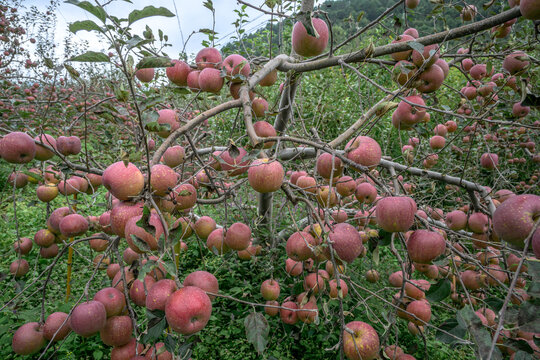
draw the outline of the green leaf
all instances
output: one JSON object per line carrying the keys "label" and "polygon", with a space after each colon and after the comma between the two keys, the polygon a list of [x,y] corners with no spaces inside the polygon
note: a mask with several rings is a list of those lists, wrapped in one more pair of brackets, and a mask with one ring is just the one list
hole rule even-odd
{"label": "green leaf", "polygon": [[426,293],[426,298],[431,302],[439,302],[447,298],[451,293],[451,282],[447,279],[441,279],[440,281],[430,287],[430,288]]}
{"label": "green leaf", "polygon": [[206,0],[203,4],[203,6],[210,10],[210,11],[214,11],[213,4],[212,0]]}
{"label": "green leaf", "polygon": [[518,351],[520,350],[525,352],[531,354],[534,352],[532,348],[525,339],[515,339],[507,338],[504,340],[504,344],[509,347],[510,347],[515,350]]}
{"label": "green leaf", "polygon": [[520,306],[518,316],[518,325],[522,331],[531,332],[537,333],[540,332],[540,306],[532,302],[523,302]]}
{"label": "green leaf", "polygon": [[109,57],[105,54],[100,52],[91,51],[87,51],[86,53],[73,57],[68,61],[85,62],[108,62],[110,61]]}
{"label": "green leaf", "polygon": [[257,352],[260,354],[264,351],[268,342],[269,327],[266,319],[261,313],[254,312],[245,317],[244,323],[246,331],[246,335],[249,342],[253,344]]}
{"label": "green leaf", "polygon": [[88,12],[95,16],[103,22],[105,22],[107,15],[104,9],[100,7],[95,6],[89,2],[87,1],[70,0],[66,0],[65,3],[71,4],[77,6],[82,9],[83,9]]}
{"label": "green leaf", "polygon": [[413,48],[412,49],[417,51],[422,54],[424,50],[424,45],[416,41],[408,41],[407,43],[409,47]]}
{"label": "green leaf", "polygon": [[127,50],[131,50],[132,48],[140,46],[151,42],[151,40],[147,40],[143,39],[136,35],[134,36],[126,42],[127,48]]}
{"label": "green leaf", "polygon": [[45,57],[44,59],[44,63],[47,68],[52,69],[54,68],[54,64],[52,60],[49,58]]}
{"label": "green leaf", "polygon": [[378,235],[378,245],[383,246],[385,246],[390,245],[392,233],[384,230],[380,229]]}
{"label": "green leaf", "polygon": [[168,274],[175,275],[177,272],[176,266],[174,262],[166,261],[164,261],[160,264],[162,264]]}
{"label": "green leaf", "polygon": [[152,122],[150,122],[146,124],[145,125],[145,129],[151,132],[160,132],[169,131],[170,129],[170,124],[160,124],[156,121]]}
{"label": "green leaf", "polygon": [[502,307],[504,303],[503,302],[500,298],[492,297],[485,299],[485,303],[493,310],[497,313],[499,312]]}
{"label": "green leaf", "polygon": [[373,264],[374,262],[375,266],[379,266],[380,259],[379,254],[379,247],[376,247],[373,251],[372,256]]}
{"label": "green leaf", "polygon": [[537,96],[533,94],[527,93],[521,103],[522,106],[524,106],[539,107],[540,105],[540,96]]}
{"label": "green leaf", "polygon": [[20,172],[26,175],[31,178],[35,179],[36,180],[40,183],[44,182],[43,181],[43,178],[38,174],[28,171],[24,169],[20,171]]}
{"label": "green leaf", "polygon": [[147,6],[141,10],[135,10],[131,12],[128,16],[128,21],[130,25],[135,22],[141,19],[148,17],[157,16],[174,17],[175,15],[165,7],[161,7],[157,8],[153,6]]}
{"label": "green leaf", "polygon": [[515,360],[533,360],[536,358],[531,354],[527,353],[523,351],[519,351],[517,352],[516,352],[513,358]]}
{"label": "green leaf", "polygon": [[531,275],[534,280],[539,281],[540,281],[540,260],[527,259],[527,263],[528,271],[527,271],[529,275]]}
{"label": "green leaf", "polygon": [[167,322],[164,316],[161,318],[156,317],[149,319],[147,332],[143,336],[143,343],[152,343],[156,340],[162,335],[164,331],[167,326]]}
{"label": "green leaf", "polygon": [[[438,326],[438,329],[436,333],[436,339],[444,343],[452,345],[453,344],[464,343],[467,341],[463,338],[466,336],[466,328],[459,323],[456,318],[452,318],[447,320],[442,324]],[[456,338],[449,335],[439,330],[441,329],[463,340],[456,339]]]}
{"label": "green leaf", "polygon": [[63,64],[65,69],[67,70],[71,77],[75,79],[76,81],[80,76],[80,75],[78,71],[68,64]]}
{"label": "green leaf", "polygon": [[[473,340],[477,347],[477,352],[481,359],[487,358],[490,351],[492,340],[490,333],[486,330],[478,316],[470,306],[465,306],[464,308],[458,311],[457,315],[459,323],[465,323],[465,324],[473,339]],[[497,346],[495,347],[492,354],[491,359],[496,360],[502,360],[502,354]]]}
{"label": "green leaf", "polygon": [[313,25],[311,16],[309,15],[311,14],[307,14],[306,16],[301,18],[300,20],[301,22],[304,26],[306,30],[308,35],[318,38],[319,38],[319,35]]}
{"label": "green leaf", "polygon": [[174,65],[169,57],[162,56],[162,57],[155,56],[151,56],[149,57],[145,57],[139,61],[135,69],[151,68],[155,68],[170,67]]}
{"label": "green leaf", "polygon": [[73,33],[76,33],[81,30],[91,31],[94,30],[99,32],[104,33],[103,29],[100,27],[94,22],[90,20],[86,20],[82,21],[76,21],[70,24],[69,27],[69,31]]}

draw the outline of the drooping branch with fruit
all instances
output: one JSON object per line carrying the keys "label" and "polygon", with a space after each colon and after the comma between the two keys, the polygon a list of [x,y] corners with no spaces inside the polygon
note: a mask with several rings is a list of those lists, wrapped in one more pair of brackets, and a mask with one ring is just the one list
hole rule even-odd
{"label": "drooping branch with fruit", "polygon": [[[533,358],[540,356],[540,261],[539,135],[540,52],[535,34],[540,17],[538,0],[509,1],[510,8],[491,2],[480,11],[474,4],[452,5],[437,3],[436,9],[460,13],[461,25],[422,36],[412,26],[401,32],[398,14],[407,25],[420,1],[398,1],[351,35],[314,1],[267,1],[262,6],[238,0],[240,20],[248,7],[281,18],[278,32],[291,45],[276,52],[270,35],[267,51],[245,46],[250,39],[239,36],[237,53],[228,54],[208,45],[192,57],[184,53],[176,60],[165,54],[169,37],[146,26],[142,36],[134,35],[134,23],[176,15],[164,7],[146,6],[121,19],[111,13],[109,3],[68,0],[93,18],[69,24],[70,32],[88,31],[107,41],[112,53],[88,51],[61,61],[44,56],[41,64],[19,60],[29,55],[19,40],[26,33],[8,23],[23,23],[15,7],[1,6],[0,32],[7,32],[0,76],[7,100],[1,102],[0,147],[1,165],[9,170],[5,192],[13,219],[15,259],[8,268],[18,292],[0,306],[4,312],[37,298],[38,317],[14,328],[11,344],[14,354],[53,359],[70,337],[98,338],[111,349],[110,359],[194,359],[206,330],[232,325],[216,321],[235,317],[230,307],[240,308],[247,338],[259,356],[273,347],[268,331],[280,320],[283,333],[298,336],[325,328],[329,347],[318,349],[321,358],[406,360],[433,357],[429,342],[458,346],[471,359]],[[21,203],[31,182],[46,218],[31,240],[21,229]],[[69,310],[48,312],[59,282],[55,276],[62,276]],[[17,60],[31,68],[48,68],[31,87],[13,65]],[[216,11],[211,0],[202,5],[212,12],[213,29],[201,29],[214,44]],[[410,347],[410,336],[421,338],[423,349]],[[73,261],[82,261],[89,271],[80,274]],[[33,243],[39,248],[39,258],[32,260]],[[243,284],[230,285],[234,276],[243,277]]]}

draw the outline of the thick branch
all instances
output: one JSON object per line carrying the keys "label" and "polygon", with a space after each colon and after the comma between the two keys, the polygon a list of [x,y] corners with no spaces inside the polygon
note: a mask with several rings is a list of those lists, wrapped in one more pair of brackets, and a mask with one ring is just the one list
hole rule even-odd
{"label": "thick branch", "polygon": [[[406,51],[411,49],[406,42],[390,44],[373,48],[366,48],[353,53],[346,54],[329,58],[293,64],[288,62],[277,68],[281,71],[289,71],[304,72],[322,69],[338,65],[340,61],[347,63],[361,62],[368,58],[378,57],[391,54],[397,52]],[[519,8],[514,8],[499,14],[480,21],[449,30],[416,39],[415,41],[424,45],[430,45],[459,38],[486,30],[518,17],[521,16]]]}

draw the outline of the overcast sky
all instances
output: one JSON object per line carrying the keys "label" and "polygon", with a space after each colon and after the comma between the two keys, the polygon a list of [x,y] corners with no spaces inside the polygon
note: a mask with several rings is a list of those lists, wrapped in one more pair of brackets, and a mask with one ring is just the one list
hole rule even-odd
{"label": "overcast sky", "polygon": [[[139,20],[133,27],[133,33],[142,37],[142,32],[147,24],[151,27],[156,37],[159,29],[169,36],[169,43],[174,46],[167,48],[166,52],[172,57],[176,57],[183,47],[182,36],[185,41],[193,31],[197,31],[202,28],[212,28],[212,18],[210,10],[203,6],[203,0],[132,0],[132,4],[121,0],[118,0],[106,7],[109,14],[126,18],[133,9],[141,9],[149,5],[168,8],[172,13],[178,13],[178,17],[152,17]],[[231,36],[235,34],[235,27],[232,23],[239,17],[233,10],[241,8],[235,0],[213,0],[216,11],[216,28],[219,39],[215,44],[218,48],[231,40]],[[56,41],[59,45],[68,32],[68,24],[78,20],[90,19],[100,23],[95,17],[76,6],[62,2],[57,11],[58,26],[55,32]],[[271,16],[265,15],[254,9],[248,8],[246,10],[249,15],[248,23],[244,25],[247,34],[266,25]],[[84,31],[79,31],[75,37],[89,41],[93,51],[104,50],[105,46],[97,40],[94,34]],[[188,53],[196,53],[201,47],[201,41],[208,38],[205,34],[197,34],[192,36],[187,45],[186,49]],[[49,0],[26,0],[23,5],[27,6],[34,5],[43,10],[48,4]],[[253,4],[258,6],[265,0],[249,0]]]}

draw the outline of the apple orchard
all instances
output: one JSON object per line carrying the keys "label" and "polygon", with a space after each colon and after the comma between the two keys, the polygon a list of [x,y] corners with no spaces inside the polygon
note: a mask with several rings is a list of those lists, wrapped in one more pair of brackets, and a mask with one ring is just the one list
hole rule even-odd
{"label": "apple orchard", "polygon": [[[177,17],[176,10],[149,5],[120,14],[113,12],[114,1],[68,0],[63,5],[53,0],[44,11],[17,1],[0,1],[0,117],[0,242],[3,247],[0,353],[2,358],[63,359],[362,359],[536,359],[540,357],[540,151],[540,0],[497,0],[465,3],[440,0],[358,1],[271,0],[235,2],[235,34],[225,46],[218,47],[215,23],[221,19],[211,0],[175,6],[201,6],[204,41],[196,53],[169,54],[171,44],[185,46],[158,29],[160,19]],[[53,41],[57,6],[83,9],[86,18],[71,23],[62,48]],[[266,26],[248,35],[248,9],[269,17]],[[86,31],[109,50],[101,52],[72,37]]]}

